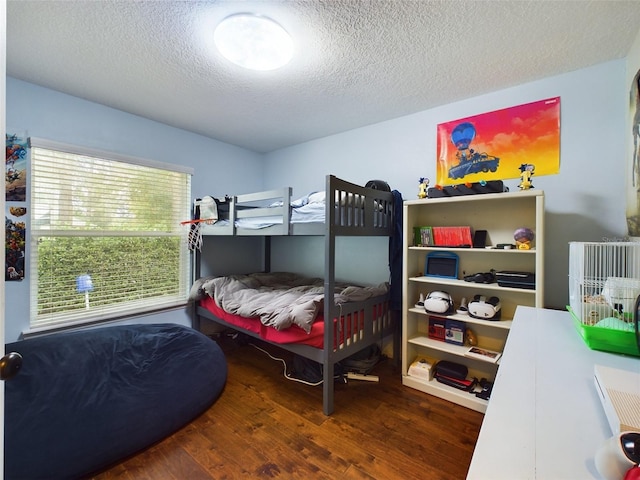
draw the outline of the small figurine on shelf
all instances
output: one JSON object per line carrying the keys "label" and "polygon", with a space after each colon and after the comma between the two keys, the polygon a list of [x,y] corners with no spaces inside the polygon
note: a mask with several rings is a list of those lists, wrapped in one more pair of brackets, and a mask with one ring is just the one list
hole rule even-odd
{"label": "small figurine on shelf", "polygon": [[516,244],[517,249],[523,250],[527,250],[531,249],[534,236],[534,232],[530,229],[526,227],[521,227],[516,229],[514,233],[514,237]]}
{"label": "small figurine on shelf", "polygon": [[421,293],[419,295],[419,299],[418,301],[415,305],[416,308],[424,308],[424,302],[425,298],[423,293]]}
{"label": "small figurine on shelf", "polygon": [[427,189],[430,182],[429,178],[424,177],[420,177],[419,182],[419,189],[418,198],[422,199],[427,197]]}
{"label": "small figurine on shelf", "polygon": [[520,190],[527,190],[533,188],[533,185],[531,179],[534,173],[535,165],[531,164],[521,164],[520,169],[521,174],[520,175],[521,182],[518,186]]}
{"label": "small figurine on shelf", "polygon": [[474,331],[468,328],[467,328],[465,332],[466,343],[471,346],[476,346],[478,342],[477,337]]}

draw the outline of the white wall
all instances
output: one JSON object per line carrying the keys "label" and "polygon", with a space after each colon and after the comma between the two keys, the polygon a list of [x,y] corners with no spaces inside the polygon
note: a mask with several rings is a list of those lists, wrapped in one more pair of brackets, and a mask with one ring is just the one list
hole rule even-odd
{"label": "white wall", "polygon": [[[371,179],[384,179],[407,199],[417,198],[419,176],[436,179],[436,127],[440,123],[557,96],[561,96],[561,166],[559,175],[532,178],[535,188],[545,190],[546,212],[545,306],[563,308],[568,302],[568,241],[598,241],[605,237],[622,237],[626,235],[625,207],[625,139],[628,88],[625,84],[625,60],[619,60],[477,97],[283,149],[266,155],[266,188],[293,184],[297,195],[321,188],[324,175],[331,173],[360,185]],[[510,190],[515,191],[519,183],[518,179],[505,181]],[[303,254],[299,259],[289,258],[288,262],[305,261]]]}
{"label": "white wall", "polygon": [[[247,150],[77,98],[8,77],[6,88],[6,115],[7,131],[42,138],[176,164],[193,167],[192,196],[199,197],[209,194],[216,196],[262,190],[263,161],[261,155]],[[30,250],[27,246],[26,257],[26,278],[20,282],[6,282],[6,342],[16,341],[23,330],[27,330],[29,325],[29,272]],[[144,323],[171,321],[183,324],[191,324],[187,309],[134,319]]]}

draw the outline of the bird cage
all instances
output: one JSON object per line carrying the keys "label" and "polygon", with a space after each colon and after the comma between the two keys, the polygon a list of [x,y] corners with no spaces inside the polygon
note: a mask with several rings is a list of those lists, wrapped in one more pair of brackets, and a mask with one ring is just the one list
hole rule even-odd
{"label": "bird cage", "polygon": [[640,337],[637,332],[637,302],[640,295],[640,242],[569,242],[569,310],[573,317],[577,328],[587,345],[592,349],[640,356]]}

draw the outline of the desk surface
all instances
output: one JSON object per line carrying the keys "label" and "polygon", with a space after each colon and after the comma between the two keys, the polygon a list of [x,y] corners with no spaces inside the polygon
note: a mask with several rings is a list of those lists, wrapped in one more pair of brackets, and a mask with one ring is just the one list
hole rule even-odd
{"label": "desk surface", "polygon": [[640,358],[595,351],[588,348],[578,333],[568,312],[526,307],[518,307],[506,345],[467,477],[468,480],[496,480],[547,479],[551,480],[600,478],[592,458],[603,441],[612,436],[606,417],[594,385],[594,364],[640,373]]}

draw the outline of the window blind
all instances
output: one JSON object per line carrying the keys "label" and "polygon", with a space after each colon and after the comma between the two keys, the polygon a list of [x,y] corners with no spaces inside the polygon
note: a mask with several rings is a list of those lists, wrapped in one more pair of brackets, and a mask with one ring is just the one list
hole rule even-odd
{"label": "window blind", "polygon": [[62,145],[43,140],[31,139],[31,194],[30,231],[31,331],[106,320],[183,304],[187,298],[190,275],[190,258],[187,243],[188,230],[180,225],[180,221],[190,218],[191,184],[191,169],[136,158]]}

